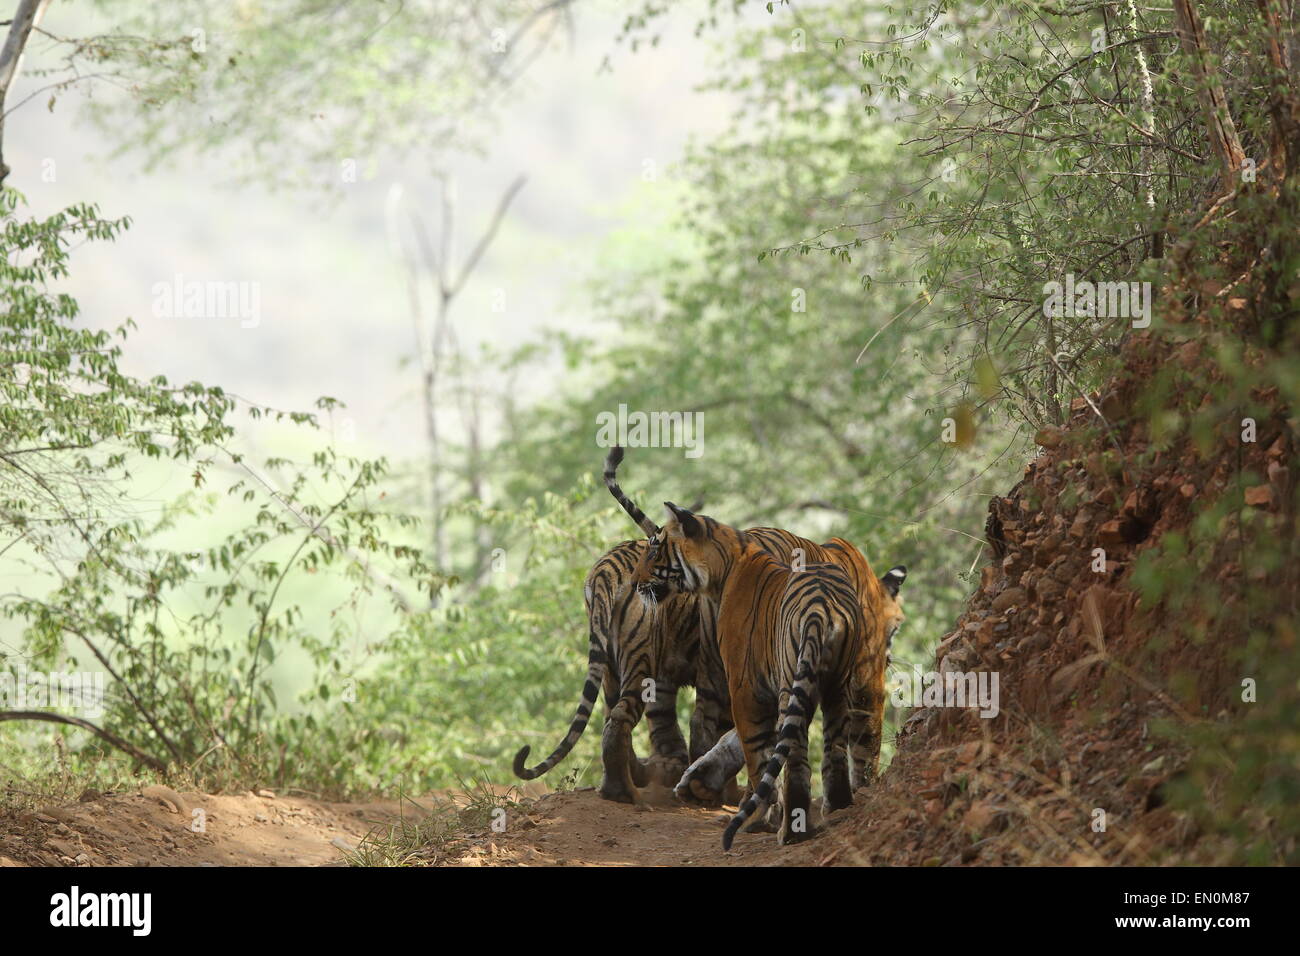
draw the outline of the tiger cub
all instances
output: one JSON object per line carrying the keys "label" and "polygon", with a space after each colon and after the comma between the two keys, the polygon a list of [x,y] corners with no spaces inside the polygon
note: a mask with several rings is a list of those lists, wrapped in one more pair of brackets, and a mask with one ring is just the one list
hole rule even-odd
{"label": "tiger cub", "polygon": [[808,725],[818,705],[823,708],[824,746],[822,774],[826,812],[851,804],[853,787],[868,782],[878,761],[883,719],[885,665],[888,647],[904,618],[895,595],[906,573],[900,565],[878,580],[861,558],[867,576],[852,576],[839,563],[784,564],[758,545],[750,534],[666,502],[669,518],[652,541],[633,577],[639,592],[648,604],[664,592],[701,594],[718,605],[717,634],[736,731],[742,746],[753,792],[727,827],[722,843],[727,850],[746,819],[771,800],[776,780],[785,768],[780,844],[806,840],[814,832],[808,817],[811,793],[807,749]]}
{"label": "tiger cub", "polygon": [[[632,597],[631,577],[657,527],[623,492],[615,477],[624,449],[615,446],[606,457],[603,476],[607,489],[647,537],[620,543],[600,557],[587,575],[583,593],[588,622],[588,669],[580,699],[566,735],[546,758],[533,767],[526,766],[531,747],[522,747],[514,757],[513,772],[522,779],[532,780],[548,772],[569,754],[584,733],[602,690],[607,710],[601,745],[602,774],[599,795],[612,801],[636,803],[639,789],[656,777],[669,786],[681,775],[688,762],[700,759],[731,726],[714,629],[716,613],[701,597],[689,594],[664,595],[652,609]],[[689,750],[678,725],[676,702],[680,686],[696,686],[696,704],[691,720]],[[647,761],[638,760],[633,749],[632,731],[644,713],[649,725],[652,754]],[[646,680],[653,680],[654,694],[645,694]]]}
{"label": "tiger cub", "polygon": [[[707,646],[715,647],[712,612],[701,614],[699,597],[686,593],[668,596],[655,609],[625,598],[631,574],[645,555],[645,540],[622,541],[600,558],[588,574],[583,592],[588,621],[588,670],[579,702],[566,735],[546,758],[533,767],[526,766],[531,747],[523,746],[514,757],[513,772],[525,781],[544,775],[568,755],[583,734],[602,692],[609,712],[602,738],[602,778],[598,793],[607,800],[635,803],[638,788],[645,787],[656,773],[667,783],[712,746],[730,724],[704,726],[699,715],[692,719],[690,752],[678,725],[676,702],[679,687],[696,685],[702,634],[707,631]],[[649,724],[652,754],[648,761],[638,760],[633,749],[631,731],[644,711]],[[642,698],[643,678],[653,675],[656,691],[648,703]],[[716,697],[716,693],[703,686],[697,691],[697,713],[702,699]]]}

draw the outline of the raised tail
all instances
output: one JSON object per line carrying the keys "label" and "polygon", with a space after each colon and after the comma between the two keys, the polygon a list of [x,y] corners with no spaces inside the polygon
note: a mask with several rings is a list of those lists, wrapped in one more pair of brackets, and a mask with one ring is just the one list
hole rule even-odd
{"label": "raised tail", "polygon": [[816,676],[822,643],[820,639],[809,639],[807,634],[797,662],[794,680],[788,691],[787,705],[778,733],[778,742],[757,786],[727,826],[722,839],[723,850],[729,852],[736,834],[755,812],[769,804],[777,781],[787,761],[793,740],[806,737],[813,708],[812,704]]}
{"label": "raised tail", "polygon": [[613,446],[605,459],[603,478],[607,488],[613,496],[637,525],[641,528],[648,537],[652,537],[659,532],[658,526],[646,516],[640,508],[624,494],[616,479],[616,471],[624,456],[624,449],[620,446]]}
{"label": "raised tail", "polygon": [[568,755],[581,737],[595,708],[607,666],[607,656],[603,645],[593,627],[590,635],[589,666],[580,702],[565,737],[546,759],[530,769],[525,765],[531,748],[527,745],[520,749],[513,759],[513,771],[517,777],[527,780],[534,779],[545,774]]}

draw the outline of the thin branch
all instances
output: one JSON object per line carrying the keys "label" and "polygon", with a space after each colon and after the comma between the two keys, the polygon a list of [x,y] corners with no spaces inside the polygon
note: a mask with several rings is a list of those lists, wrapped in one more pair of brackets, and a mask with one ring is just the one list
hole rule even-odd
{"label": "thin branch", "polygon": [[464,264],[456,281],[444,289],[444,295],[450,298],[458,294],[466,281],[493,240],[508,208],[513,199],[526,183],[526,176],[520,175],[510,185],[499,201],[490,223]]}
{"label": "thin branch", "polygon": [[167,767],[162,761],[145,753],[121,738],[83,719],[49,712],[37,711],[0,711],[0,721],[41,721],[65,724],[89,731],[116,748],[128,754],[153,769],[164,773]]}

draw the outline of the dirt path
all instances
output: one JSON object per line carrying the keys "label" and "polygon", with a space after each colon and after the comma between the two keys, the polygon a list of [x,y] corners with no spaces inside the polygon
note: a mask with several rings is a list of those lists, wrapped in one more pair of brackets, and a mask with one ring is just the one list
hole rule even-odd
{"label": "dirt path", "polygon": [[396,803],[326,803],[296,796],[280,796],[267,791],[237,795],[182,794],[156,785],[140,792],[102,796],[88,791],[77,804],[22,812],[0,811],[0,866],[304,866],[343,865],[345,851],[354,848],[372,827],[398,817]]}
{"label": "dirt path", "polygon": [[[101,795],[89,791],[79,803],[24,811],[0,810],[0,866],[340,866],[371,831],[419,816],[408,803],[403,811],[396,802],[332,803],[262,791],[230,795],[180,793],[154,785],[139,792]],[[732,811],[682,807],[668,791],[658,788],[642,792],[647,802],[637,806],[607,802],[593,790],[544,793],[533,792],[508,808],[502,833],[485,826],[465,831],[422,862],[435,858],[444,865],[491,866],[770,865],[826,863],[844,843],[836,838],[837,821],[832,821],[827,833],[802,847],[778,848],[772,834],[740,834],[730,855],[721,852],[721,833]]]}
{"label": "dirt path", "polygon": [[602,800],[593,789],[546,794],[523,804],[513,824],[507,817],[506,833],[474,836],[461,862],[476,865],[585,866],[727,866],[816,865],[834,861],[847,846],[839,837],[848,812],[836,814],[827,822],[827,831],[806,844],[786,848],[778,847],[774,833],[739,834],[730,854],[721,850],[722,831],[735,809],[712,810],[683,806],[668,792],[648,795],[647,803],[635,806]]}

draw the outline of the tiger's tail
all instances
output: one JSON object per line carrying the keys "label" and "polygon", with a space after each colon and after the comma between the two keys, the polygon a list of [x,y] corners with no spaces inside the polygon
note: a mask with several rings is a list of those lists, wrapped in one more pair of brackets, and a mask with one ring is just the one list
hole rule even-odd
{"label": "tiger's tail", "polygon": [[590,630],[590,639],[587,676],[580,701],[565,737],[547,758],[531,769],[525,766],[531,748],[526,745],[519,750],[513,760],[513,771],[517,777],[527,780],[534,779],[546,773],[567,756],[582,736],[597,702],[607,666],[607,654],[594,626]]}
{"label": "tiger's tail", "polygon": [[786,709],[778,734],[778,742],[759,782],[751,795],[728,824],[722,839],[723,850],[729,852],[736,834],[752,815],[770,802],[777,781],[788,759],[792,741],[807,736],[816,678],[821,651],[820,629],[822,625],[818,622],[805,625],[804,639],[797,662],[793,683],[789,689]]}
{"label": "tiger's tail", "polygon": [[632,500],[625,495],[616,479],[616,472],[624,457],[624,449],[617,445],[610,449],[605,461],[603,477],[606,487],[626,512],[648,537],[653,537],[658,533],[659,529]]}

